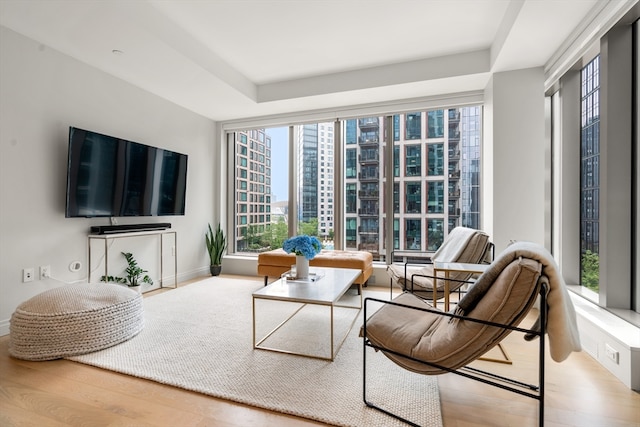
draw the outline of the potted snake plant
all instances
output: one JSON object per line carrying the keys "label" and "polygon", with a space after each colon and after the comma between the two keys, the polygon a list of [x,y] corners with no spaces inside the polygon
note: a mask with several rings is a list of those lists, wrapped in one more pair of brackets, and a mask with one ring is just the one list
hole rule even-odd
{"label": "potted snake plant", "polygon": [[205,237],[206,245],[210,259],[210,271],[212,276],[217,276],[221,273],[222,265],[222,257],[227,245],[226,238],[218,222],[215,233],[209,223],[208,226],[208,231]]}

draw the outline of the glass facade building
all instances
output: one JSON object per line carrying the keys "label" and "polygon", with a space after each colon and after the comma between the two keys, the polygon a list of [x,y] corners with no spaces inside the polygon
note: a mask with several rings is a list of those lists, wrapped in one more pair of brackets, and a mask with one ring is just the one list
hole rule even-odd
{"label": "glass facade building", "polygon": [[250,251],[254,247],[261,247],[261,236],[266,232],[271,221],[271,139],[264,129],[236,132],[235,168],[236,190],[236,250],[240,252]]}
{"label": "glass facade building", "polygon": [[309,223],[317,219],[318,223],[318,235],[326,239],[333,233],[333,213],[334,171],[333,158],[334,140],[333,123],[318,123],[295,126],[295,145],[298,150],[298,199],[300,207],[298,217],[298,222]]}
{"label": "glass facade building", "polygon": [[[304,228],[306,233],[316,233],[324,241],[334,238],[335,170],[343,174],[344,200],[340,205],[344,208],[343,247],[347,250],[362,250],[372,252],[375,261],[384,261],[392,250],[416,250],[429,253],[437,250],[448,233],[457,225],[480,228],[481,105],[396,114],[387,122],[383,116],[348,119],[341,122],[343,139],[341,166],[334,163],[334,123],[317,123],[292,126],[297,163],[296,178],[290,185],[294,185],[298,200],[296,212],[300,232],[300,224],[317,224],[317,229]],[[238,252],[249,246],[240,240],[251,240],[257,234],[268,234],[271,219],[275,222],[281,217],[271,216],[265,205],[272,198],[270,183],[272,170],[270,166],[271,142],[263,130],[236,133],[236,149],[238,153],[236,190],[239,198],[237,212],[238,234]],[[385,123],[391,123],[393,177],[392,211],[393,221],[393,248],[385,248],[386,201],[385,189],[388,178],[384,174],[386,158]],[[245,175],[250,178],[244,183]]]}
{"label": "glass facade building", "polygon": [[598,260],[600,231],[599,227],[600,183],[600,102],[599,98],[600,88],[600,56],[596,56],[581,71],[581,106],[580,195],[580,218],[581,284],[596,292],[599,288],[599,264]]}
{"label": "glass facade building", "polygon": [[[480,228],[481,106],[473,106],[394,115],[392,120],[393,150],[393,198],[394,250],[416,250],[429,252],[437,250],[450,230],[459,225]],[[345,248],[372,252],[376,260],[383,261],[389,252],[384,246],[385,234],[384,226],[386,217],[384,191],[386,179],[383,173],[385,160],[384,116],[346,120],[345,159],[346,203]]]}

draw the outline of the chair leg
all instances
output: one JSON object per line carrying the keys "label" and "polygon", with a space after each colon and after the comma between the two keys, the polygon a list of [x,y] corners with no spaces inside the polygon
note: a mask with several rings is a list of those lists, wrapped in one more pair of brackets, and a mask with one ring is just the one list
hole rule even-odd
{"label": "chair leg", "polygon": [[483,356],[478,359],[478,360],[482,360],[491,362],[508,364],[510,365],[514,363],[508,354],[502,343],[498,343],[496,347],[498,349],[499,349],[502,354],[503,358],[501,359],[496,358],[487,356]]}
{"label": "chair leg", "polygon": [[421,425],[413,422],[397,414],[383,408],[367,400],[367,394],[366,396],[367,386],[366,357],[366,353],[367,349],[366,340],[362,340],[365,342],[363,352],[363,401],[366,406],[381,412],[395,419],[403,422],[410,426],[415,427],[421,427]]}
{"label": "chair leg", "polygon": [[[377,410],[388,415],[409,425],[413,427],[420,427],[420,425],[412,422],[398,415],[387,410],[372,403],[367,400],[367,368],[366,355],[367,351],[366,326],[366,321],[364,325],[363,350],[363,401],[367,407]],[[367,303],[365,299],[364,308],[364,318],[367,319]]]}
{"label": "chair leg", "polygon": [[265,276],[264,281],[264,286],[267,286],[268,282],[268,276]]}

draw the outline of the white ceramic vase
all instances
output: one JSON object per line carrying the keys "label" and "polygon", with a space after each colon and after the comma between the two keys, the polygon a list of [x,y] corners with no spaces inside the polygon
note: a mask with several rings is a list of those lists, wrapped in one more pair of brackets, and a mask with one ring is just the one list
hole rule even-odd
{"label": "white ceramic vase", "polygon": [[301,279],[305,279],[309,277],[309,261],[306,257],[297,255],[296,258],[296,278]]}

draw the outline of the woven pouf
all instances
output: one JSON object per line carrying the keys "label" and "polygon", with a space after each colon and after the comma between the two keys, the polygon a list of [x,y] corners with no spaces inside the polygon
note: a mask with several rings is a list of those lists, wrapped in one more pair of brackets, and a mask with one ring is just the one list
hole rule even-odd
{"label": "woven pouf", "polygon": [[11,318],[9,352],[13,357],[28,360],[50,360],[93,352],[121,343],[133,337],[143,329],[144,323],[142,297],[139,293],[121,285],[103,284],[83,284],[62,286],[39,294],[19,305]]}

